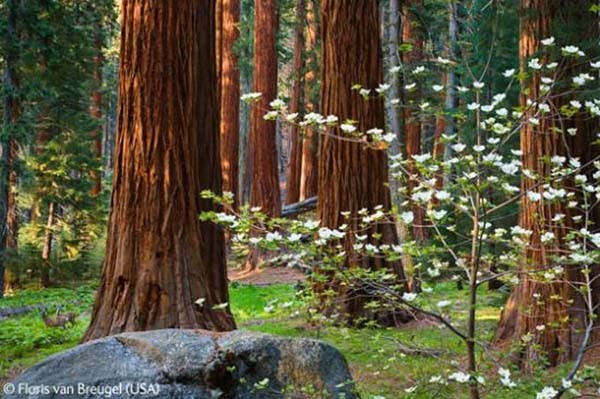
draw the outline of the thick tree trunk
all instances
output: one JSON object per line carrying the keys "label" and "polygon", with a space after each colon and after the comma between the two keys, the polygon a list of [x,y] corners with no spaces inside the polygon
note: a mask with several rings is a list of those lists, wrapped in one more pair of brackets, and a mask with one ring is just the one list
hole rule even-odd
{"label": "thick tree trunk", "polygon": [[[262,93],[260,100],[252,106],[250,123],[249,154],[251,161],[251,172],[252,176],[250,205],[261,207],[263,212],[272,217],[278,217],[281,213],[281,200],[278,169],[276,123],[272,121],[266,121],[263,117],[269,108],[269,103],[277,97],[277,64],[276,37],[278,26],[278,17],[277,0],[256,0],[255,5],[254,40],[254,64],[253,91]],[[259,250],[253,250],[248,256],[245,267],[246,271],[255,270],[264,259],[264,254]]]}
{"label": "thick tree trunk", "polygon": [[[519,225],[532,231],[521,265],[520,283],[514,290],[503,311],[496,335],[497,342],[516,343],[525,335],[530,335],[533,339],[524,346],[515,359],[521,367],[529,369],[545,356],[550,366],[573,359],[580,347],[584,327],[587,322],[584,301],[571,284],[581,283],[583,277],[579,267],[567,266],[565,281],[544,283],[529,274],[534,270],[544,270],[551,265],[551,257],[560,254],[564,238],[570,228],[575,228],[572,221],[573,212],[563,204],[547,203],[545,199],[533,203],[525,194],[520,203]],[[540,125],[525,124],[521,130],[521,149],[523,153],[523,167],[542,177],[550,175],[550,168],[545,159],[557,155],[565,155],[569,150],[565,145],[568,141],[555,132],[552,120],[543,119]],[[540,40],[550,36],[552,23],[558,11],[556,3],[551,0],[521,0],[520,43],[521,70],[525,71],[528,60],[540,51]],[[571,147],[576,153],[582,148],[594,147],[587,137],[594,131],[588,123],[581,124],[575,119],[561,121],[567,125],[578,124],[580,141]],[[529,94],[521,96],[521,105],[526,108],[527,98],[535,99],[539,96],[540,77],[538,73],[528,82],[521,89]],[[580,23],[587,13],[582,1],[579,15],[574,4],[562,18]],[[521,184],[522,192],[539,191],[538,181],[524,177]],[[553,244],[541,243],[541,234],[545,231],[552,231],[556,238]],[[562,224],[549,222],[558,212],[568,215]],[[560,104],[555,101],[555,107],[560,108]],[[524,120],[533,115],[525,115]]]}
{"label": "thick tree trunk", "polygon": [[[299,112],[303,94],[302,85],[303,81],[302,76],[304,63],[303,61],[305,13],[305,0],[298,0],[296,6],[296,24],[294,40],[293,61],[293,78],[294,80],[289,107],[289,113],[295,113]],[[289,167],[289,172],[286,187],[286,204],[290,204],[298,202],[300,198],[301,175],[302,169],[302,144],[303,140],[300,134],[300,130],[296,124],[290,126],[289,131],[291,142],[291,151]]]}
{"label": "thick tree trunk", "polygon": [[[369,88],[377,87],[382,81],[382,58],[379,34],[372,34],[379,31],[378,1],[356,0],[351,5],[335,0],[323,0],[321,16],[322,26],[322,62],[321,113],[325,115],[336,115],[342,120],[350,119],[359,121],[359,130],[364,132],[373,127],[384,127],[384,106],[382,98],[374,98],[367,101],[350,88],[356,83]],[[349,227],[354,231],[358,230],[359,210],[365,207],[371,211],[378,205],[382,205],[384,210],[390,210],[391,203],[388,185],[387,154],[385,150],[367,148],[360,143],[344,141],[328,135],[323,135],[320,145],[318,204],[317,214],[323,226],[337,228],[351,220],[354,225]],[[348,234],[343,242],[347,255],[345,267],[350,268],[360,267],[370,269],[391,268],[397,275],[399,280],[404,280],[403,268],[399,262],[390,262],[357,254],[353,248],[354,234]],[[374,317],[364,308],[365,294],[353,289],[349,290],[333,281],[332,288],[339,292],[338,298],[341,311],[351,319],[361,316]],[[374,244],[397,244],[397,234],[393,224],[383,223],[372,227],[368,233],[368,241]],[[350,212],[350,219],[344,218],[340,212]],[[332,133],[341,135],[339,128],[334,128]]]}
{"label": "thick tree trunk", "polygon": [[[122,29],[118,124],[116,142],[113,187],[104,270],[93,311],[91,324],[83,339],[88,340],[125,331],[136,331],[167,328],[205,328],[213,330],[229,330],[235,327],[228,305],[223,310],[213,309],[215,305],[228,303],[224,241],[223,232],[215,225],[199,222],[198,213],[214,208],[206,201],[200,199],[199,194],[204,189],[221,192],[218,122],[218,112],[214,29],[215,1],[178,0],[124,0],[122,4]],[[194,304],[202,297],[203,305]]]}
{"label": "thick tree trunk", "polygon": [[[317,49],[319,45],[319,20],[315,0],[309,0],[306,7],[305,55],[306,54],[304,81],[304,108],[306,112],[312,112],[318,109],[319,98],[318,81],[319,58]],[[300,191],[299,200],[302,201],[317,195],[318,189],[318,168],[319,134],[308,128],[304,132],[302,143],[302,153],[300,183]]]}
{"label": "thick tree trunk", "polygon": [[240,14],[240,0],[218,0],[221,8],[221,24],[219,45],[220,49],[220,77],[219,81],[220,91],[220,133],[221,145],[220,149],[223,185],[223,190],[235,194],[235,207],[240,203],[240,195],[238,181],[239,167],[238,169],[239,155],[240,129],[239,115],[240,105],[240,74],[234,49],[235,43],[238,37],[238,26]]}

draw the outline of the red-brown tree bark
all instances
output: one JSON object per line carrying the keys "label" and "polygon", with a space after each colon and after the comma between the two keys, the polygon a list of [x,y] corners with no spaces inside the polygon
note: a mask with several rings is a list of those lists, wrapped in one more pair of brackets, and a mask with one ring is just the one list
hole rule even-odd
{"label": "red-brown tree bark", "polygon": [[[278,27],[278,3],[274,0],[255,0],[254,41],[254,62],[253,91],[262,93],[260,100],[252,105],[250,120],[249,155],[252,175],[250,204],[255,207],[261,207],[262,211],[273,218],[281,215],[281,199],[279,181],[276,132],[276,125],[274,121],[267,121],[263,117],[269,108],[269,103],[277,97],[277,65],[276,38]],[[264,254],[259,250],[254,250],[248,255],[245,268],[247,272],[257,268],[264,259]]]}
{"label": "red-brown tree bark", "polygon": [[[166,328],[205,328],[215,330],[229,330],[236,327],[227,305],[223,310],[214,309],[214,305],[228,303],[224,241],[223,232],[215,225],[200,222],[197,214],[214,207],[200,198],[198,193],[205,189],[220,193],[221,186],[215,46],[215,1],[124,0],[122,4],[122,27],[119,90],[118,130],[116,140],[113,187],[104,269],[92,316],[92,322],[83,339],[88,340],[125,331],[135,331]],[[194,302],[201,298],[205,299],[202,307]]]}
{"label": "red-brown tree bark", "polygon": [[[293,73],[293,83],[289,107],[289,113],[295,113],[299,112],[302,100],[303,88],[303,81],[302,76],[304,63],[303,56],[304,43],[305,7],[305,0],[298,0],[296,6],[296,24],[294,38],[294,43],[292,67]],[[302,166],[303,139],[300,135],[300,129],[296,124],[292,124],[289,129],[291,144],[291,150],[288,177],[286,187],[286,204],[292,204],[300,201],[300,193]]]}
{"label": "red-brown tree bark", "polygon": [[239,203],[239,196],[238,173],[240,130],[239,122],[240,92],[240,74],[234,48],[235,43],[239,35],[238,26],[240,14],[240,0],[218,0],[221,9],[220,30],[220,37],[218,42],[220,57],[219,75],[220,99],[220,150],[223,186],[223,190],[235,194],[234,207]]}
{"label": "red-brown tree bark", "polygon": [[[520,281],[510,297],[502,313],[496,336],[497,343],[520,342],[523,336],[529,335],[533,338],[517,354],[515,360],[523,368],[530,369],[545,356],[550,366],[573,359],[579,350],[586,321],[585,304],[572,283],[581,283],[583,277],[580,267],[568,266],[564,280],[545,284],[529,274],[533,271],[546,270],[552,263],[552,257],[559,255],[564,247],[564,238],[570,228],[576,228],[571,218],[576,215],[563,204],[550,203],[543,198],[539,201],[532,201],[524,194],[520,204],[519,225],[532,231],[520,268]],[[579,127],[577,142],[567,139],[556,133],[557,121],[543,118],[539,126],[528,123],[521,128],[521,144],[523,168],[543,177],[550,176],[550,165],[545,160],[554,155],[577,154],[584,148],[596,147],[592,150],[598,154],[598,147],[591,144],[592,133],[598,126],[598,121],[584,122],[575,117],[561,122],[568,126],[575,125]],[[540,41],[552,35],[551,28],[560,11],[559,3],[551,0],[520,0],[520,71],[525,71],[529,59],[540,51]],[[520,101],[522,106],[527,109],[527,99],[539,98],[540,74],[534,74],[530,80],[523,83]],[[583,2],[570,6],[560,18],[572,21],[593,17]],[[541,191],[537,180],[523,177],[521,186],[522,192]],[[550,244],[541,242],[541,236],[545,230],[555,234],[555,241]],[[551,218],[559,212],[568,215],[562,224],[550,223]],[[563,99],[557,99],[555,105],[558,109]],[[531,110],[524,120],[532,116],[535,110]],[[592,158],[582,157],[582,163]]]}
{"label": "red-brown tree bark", "polygon": [[[368,88],[377,87],[382,81],[382,57],[379,34],[379,16],[378,1],[360,0],[341,2],[334,0],[322,0],[321,7],[322,58],[321,113],[325,115],[337,115],[341,121],[348,119],[359,121],[358,129],[363,132],[375,127],[384,128],[384,104],[382,98],[374,98],[366,101],[351,87],[356,83]],[[337,228],[346,223],[352,223],[349,229],[357,231],[360,209],[367,208],[372,212],[380,204],[386,211],[392,206],[388,186],[387,154],[385,150],[368,147],[360,143],[341,140],[329,134],[321,136],[319,155],[319,175],[317,216],[323,226]],[[347,256],[344,268],[362,267],[370,269],[391,268],[397,275],[399,280],[404,280],[404,273],[400,263],[357,254],[353,248],[354,234],[347,234],[343,241]],[[351,319],[367,313],[363,306],[366,299],[333,281],[332,286],[339,294],[337,298],[342,312]],[[381,223],[368,230],[368,241],[375,244],[397,244],[397,236],[394,224]],[[343,135],[337,126],[330,133],[337,135]],[[344,218],[340,212],[350,212],[350,219]]]}
{"label": "red-brown tree bark", "polygon": [[[305,67],[306,71],[304,75],[304,107],[307,113],[318,109],[318,90],[317,83],[319,64],[318,53],[317,49],[319,40],[319,25],[318,14],[315,9],[315,1],[309,1],[306,10],[305,49],[306,56]],[[301,201],[316,196],[318,192],[318,163],[319,141],[319,134],[310,128],[305,130],[302,142],[302,161],[300,181],[300,191],[299,200]]]}

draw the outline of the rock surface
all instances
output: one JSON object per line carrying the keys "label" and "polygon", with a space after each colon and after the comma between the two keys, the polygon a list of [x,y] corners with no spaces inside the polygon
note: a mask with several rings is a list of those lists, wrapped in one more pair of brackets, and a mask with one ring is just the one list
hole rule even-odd
{"label": "rock surface", "polygon": [[327,398],[354,399],[353,386],[347,364],[342,355],[330,345],[315,340],[282,338],[258,333],[239,331],[228,333],[215,333],[199,330],[159,330],[155,331],[122,334],[93,341],[50,357],[28,370],[12,383],[13,394],[4,394],[6,398],[134,398],[246,399],[261,398]]}

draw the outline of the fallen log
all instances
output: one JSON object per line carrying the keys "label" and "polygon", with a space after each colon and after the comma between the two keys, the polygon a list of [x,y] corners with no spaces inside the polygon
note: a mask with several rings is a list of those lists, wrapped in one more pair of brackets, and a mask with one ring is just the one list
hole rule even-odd
{"label": "fallen log", "polygon": [[0,321],[7,318],[26,314],[36,310],[47,310],[47,305],[29,305],[25,306],[16,308],[0,308]]}
{"label": "fallen log", "polygon": [[300,214],[307,212],[316,208],[317,204],[317,197],[315,196],[296,203],[289,204],[282,207],[282,217],[294,217]]}

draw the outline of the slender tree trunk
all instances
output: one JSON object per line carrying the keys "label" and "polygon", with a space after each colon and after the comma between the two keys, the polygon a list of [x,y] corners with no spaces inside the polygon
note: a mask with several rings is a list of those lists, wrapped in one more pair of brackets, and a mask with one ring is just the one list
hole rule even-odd
{"label": "slender tree trunk", "polygon": [[[104,44],[101,31],[103,26],[97,26],[95,45],[96,54],[94,58],[93,87],[91,96],[90,113],[93,118],[97,120],[98,126],[92,131],[91,135],[94,147],[94,152],[100,166],[102,159],[102,90],[103,77],[102,73],[104,62],[103,52]],[[102,175],[98,169],[93,174],[94,185],[92,189],[92,196],[97,196],[102,190]]]}
{"label": "slender tree trunk", "polygon": [[[305,14],[305,0],[297,0],[296,9],[296,24],[294,40],[293,61],[293,78],[294,80],[289,107],[289,113],[295,113],[299,112],[302,99],[302,76],[304,63],[303,59]],[[286,188],[286,204],[292,204],[300,201],[300,193],[303,151],[303,140],[300,134],[300,130],[296,124],[290,126],[291,150],[289,173]]]}
{"label": "slender tree trunk", "polygon": [[[277,0],[255,0],[254,47],[254,64],[253,91],[262,93],[260,100],[252,106],[251,110],[249,147],[250,151],[252,179],[250,205],[261,207],[263,212],[272,217],[278,217],[281,213],[281,199],[279,182],[276,129],[276,123],[272,121],[266,121],[263,117],[269,108],[269,103],[277,97],[277,63],[276,40],[278,25],[278,17]],[[245,271],[255,270],[264,259],[264,254],[259,249],[251,251],[246,262]]]}
{"label": "slender tree trunk", "polygon": [[[213,309],[215,305],[228,303],[224,238],[222,230],[215,225],[198,221],[198,213],[215,208],[209,202],[200,199],[199,194],[204,189],[221,192],[221,178],[219,148],[217,87],[215,49],[215,1],[124,0],[122,4],[122,29],[118,124],[116,142],[113,187],[104,269],[92,315],[92,322],[83,339],[88,340],[125,331],[136,331],[167,328],[205,328],[213,330],[229,330],[235,327],[228,305],[222,310]],[[194,304],[203,297],[203,305]],[[169,79],[165,79],[165,71],[169,71]]]}
{"label": "slender tree trunk", "polygon": [[[458,41],[458,14],[456,0],[452,0],[448,2],[448,42],[447,47],[448,56],[451,60],[455,60],[456,56],[455,47]],[[445,105],[447,110],[453,110],[458,106],[456,92],[456,74],[453,67],[446,72],[446,101]],[[454,124],[452,120],[450,123],[446,123],[445,132],[448,136],[454,134]],[[450,146],[445,146],[444,151],[444,159],[447,160],[452,157],[452,150]],[[444,180],[448,181],[448,177],[444,176]]]}
{"label": "slender tree trunk", "polygon": [[[240,164],[239,178],[241,195],[240,204],[247,204],[250,202],[251,180],[252,176],[251,171],[251,158],[249,155],[249,136],[250,114],[250,105],[244,102],[240,104],[240,112],[241,116],[240,121]],[[242,92],[246,93],[252,90],[251,76],[245,76],[241,78]]]}
{"label": "slender tree trunk", "polygon": [[223,191],[228,191],[235,195],[234,207],[238,205],[240,200],[240,194],[238,182],[238,174],[240,131],[239,113],[240,107],[240,74],[234,49],[235,43],[238,37],[238,26],[240,14],[240,5],[239,0],[218,0],[221,8],[220,51],[220,131],[221,147],[220,152],[223,183]]}
{"label": "slender tree trunk", "polygon": [[[580,266],[567,266],[565,281],[557,281],[550,283],[541,282],[529,273],[538,270],[546,270],[552,263],[552,257],[560,254],[564,239],[570,228],[576,228],[572,221],[573,212],[564,204],[549,203],[544,198],[534,203],[524,194],[520,205],[519,226],[533,231],[522,259],[520,281],[504,308],[496,334],[497,342],[511,343],[520,341],[522,336],[531,335],[531,341],[524,345],[515,358],[516,362],[525,369],[530,369],[545,356],[550,367],[565,361],[572,360],[580,348],[584,326],[588,323],[585,306],[580,294],[574,289],[573,284],[581,283],[583,277]],[[521,70],[525,71],[528,60],[540,51],[540,40],[550,36],[552,24],[556,17],[564,21],[572,21],[594,30],[594,23],[584,24],[586,17],[592,19],[584,3],[570,4],[568,9],[562,10],[566,15],[556,16],[561,11],[553,0],[521,0],[520,43]],[[542,177],[549,176],[551,171],[546,159],[555,155],[563,155],[571,151],[565,144],[569,142],[555,132],[555,121],[545,118],[539,125],[525,124],[521,130],[521,149],[523,153],[523,167]],[[578,152],[583,148],[594,147],[597,156],[598,150],[589,140],[598,127],[597,120],[592,122],[595,126],[591,126],[588,121],[583,123],[576,117],[560,121],[568,126],[575,125],[579,127],[579,142],[572,144],[572,150]],[[535,74],[530,80],[523,83],[521,99],[521,105],[526,109],[527,99],[539,98],[540,74]],[[521,185],[522,192],[539,191],[538,181],[524,176]],[[555,234],[555,240],[552,244],[542,243],[541,236],[546,230]],[[561,224],[551,222],[553,216],[560,213],[568,215]],[[557,99],[555,106],[560,109],[560,102],[569,100]],[[524,119],[534,115],[532,110]],[[582,38],[587,31],[581,30]]]}
{"label": "slender tree trunk", "polygon": [[[423,40],[419,31],[419,24],[415,15],[416,11],[422,11],[423,5],[422,0],[407,0],[403,3],[402,42],[413,45],[412,51],[402,53],[402,60],[405,65],[413,65],[423,60]],[[412,156],[421,154],[421,123],[418,117],[413,111],[416,102],[419,98],[418,93],[414,94],[406,93],[404,104],[403,119],[406,159],[411,162],[408,166],[408,170],[411,175],[416,173],[415,165],[412,162]],[[415,240],[420,241],[427,239],[427,231],[425,227],[425,209],[415,203],[412,208],[414,215],[413,236]],[[407,196],[409,199],[415,186],[415,181],[410,179],[407,185]]]}
{"label": "slender tree trunk", "polygon": [[[387,61],[388,69],[399,64],[400,59],[398,43],[400,39],[400,29],[401,25],[399,0],[389,0],[389,14],[387,42]],[[399,144],[401,139],[400,135],[401,131],[401,120],[397,105],[388,102],[387,107],[387,113],[389,125],[392,132],[396,133],[398,139],[393,144],[392,152],[399,153]],[[399,98],[399,80],[396,74],[390,74],[388,82],[391,84],[389,95],[390,99],[395,99]]]}
{"label": "slender tree trunk", "polygon": [[[444,160],[445,150],[445,146],[443,140],[443,134],[445,134],[447,130],[447,126],[446,117],[444,114],[438,114],[435,118],[435,125],[433,141],[433,157],[435,160],[442,161]],[[436,179],[435,186],[436,190],[442,190],[444,186],[444,181],[443,170],[441,170],[436,173]],[[448,77],[447,73],[444,73],[444,80],[447,88]],[[437,198],[434,197],[432,200],[432,204],[438,204]]]}
{"label": "slender tree trunk", "polygon": [[[40,285],[43,287],[47,287],[51,284],[50,277],[50,256],[53,236],[52,231],[52,227],[54,223],[54,203],[49,204],[48,217],[45,230],[41,256]],[[43,112],[40,118],[36,141],[36,151],[38,155],[42,154],[47,144],[52,138],[52,134],[46,125],[47,121],[47,114]],[[32,216],[34,220],[40,215],[40,204],[41,200],[39,197],[34,199],[34,204],[32,207]],[[45,65],[43,62],[43,66],[45,69]]]}
{"label": "slender tree trunk", "polygon": [[42,251],[42,260],[41,283],[41,287],[49,287],[51,283],[50,277],[51,261],[51,257],[53,238],[53,231],[55,216],[55,202],[50,202],[48,209],[48,215],[46,227],[44,234],[44,237]]}
{"label": "slender tree trunk", "polygon": [[[19,212],[17,200],[18,196],[18,178],[17,167],[16,165],[18,161],[19,148],[16,137],[11,137],[9,141],[7,169],[8,175],[8,187],[7,210],[7,223],[6,221],[7,231],[5,236],[6,240],[6,248],[9,249],[16,250],[18,246],[19,222]],[[18,101],[13,112],[19,119],[19,114]]]}
{"label": "slender tree trunk", "polygon": [[[325,115],[336,115],[342,120],[350,119],[359,121],[358,129],[363,132],[371,128],[384,126],[384,104],[382,98],[374,98],[366,101],[355,91],[350,88],[355,84],[360,84],[364,87],[373,88],[382,82],[382,58],[379,34],[372,34],[379,31],[378,1],[357,0],[352,3],[352,7],[336,0],[323,0],[321,13],[322,29],[322,60],[321,113]],[[385,150],[368,148],[359,143],[343,141],[329,135],[323,135],[320,146],[318,205],[317,214],[323,226],[337,228],[346,223],[352,223],[350,230],[358,230],[359,210],[366,208],[372,212],[376,206],[382,205],[385,212],[390,209],[391,203],[388,185],[387,154]],[[337,297],[342,313],[351,320],[360,316],[380,318],[364,308],[367,294],[336,284],[334,280],[331,287],[339,293]],[[397,274],[399,280],[404,280],[403,268],[399,262],[389,262],[371,257],[358,255],[353,249],[354,235],[348,234],[342,241],[347,254],[346,268],[360,267],[370,269],[388,268]],[[393,224],[382,223],[370,228],[367,240],[374,244],[397,244],[397,234]],[[338,127],[332,129],[332,133],[342,135]],[[341,212],[350,212],[350,218],[344,218]],[[380,322],[391,323],[395,321],[381,318]],[[356,60],[363,60],[358,68]]]}
{"label": "slender tree trunk", "polygon": [[[306,6],[306,17],[305,50],[306,56],[304,80],[304,108],[308,113],[317,110],[319,101],[318,94],[317,77],[319,66],[318,52],[319,40],[319,22],[318,13],[315,9],[316,0],[309,0]],[[300,180],[300,201],[316,196],[318,191],[318,168],[319,134],[315,132],[309,127],[304,132],[302,142],[302,162]]]}

